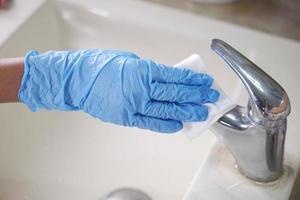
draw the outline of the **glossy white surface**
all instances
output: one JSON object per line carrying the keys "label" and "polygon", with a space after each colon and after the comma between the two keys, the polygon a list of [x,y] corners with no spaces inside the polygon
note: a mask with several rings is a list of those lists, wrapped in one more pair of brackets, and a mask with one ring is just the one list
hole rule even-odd
{"label": "glossy white surface", "polygon": [[[0,197],[4,199],[98,199],[118,187],[136,187],[146,192],[154,199],[182,199],[200,165],[204,166],[205,157],[211,150],[215,137],[208,131],[195,140],[189,140],[183,135],[164,135],[142,130],[121,127],[103,123],[80,112],[51,112],[43,111],[32,114],[24,105],[7,104],[0,106],[1,139],[0,144]],[[245,94],[241,85],[229,68],[209,50],[210,38],[221,38],[236,47],[260,66],[286,88],[292,103],[292,113],[290,117],[286,145],[289,156],[295,165],[295,169],[299,168],[299,157],[300,135],[296,133],[300,109],[298,104],[300,96],[295,85],[299,84],[297,62],[300,55],[300,47],[298,43],[186,13],[134,0],[87,1],[73,0],[61,0],[54,2],[34,1],[42,5],[36,13],[33,8],[19,6],[6,12],[11,14],[1,13],[0,28],[10,21],[12,28],[3,32],[11,37],[1,37],[0,57],[23,56],[30,48],[44,51],[50,49],[111,48],[134,51],[143,57],[150,58],[166,64],[174,64],[193,53],[198,53],[203,57],[206,64],[211,67],[211,72],[229,95]],[[245,103],[247,96],[243,95],[235,99],[241,100]],[[24,1],[16,0],[16,5],[28,4]]]}
{"label": "glossy white surface", "polygon": [[12,34],[16,32],[21,25],[26,22],[35,11],[39,9],[40,5],[41,7],[45,1],[46,0],[30,0],[22,1],[18,0],[20,1],[13,1],[13,8],[11,9],[1,9],[0,12],[0,23],[1,27],[0,41],[0,45],[2,45]]}

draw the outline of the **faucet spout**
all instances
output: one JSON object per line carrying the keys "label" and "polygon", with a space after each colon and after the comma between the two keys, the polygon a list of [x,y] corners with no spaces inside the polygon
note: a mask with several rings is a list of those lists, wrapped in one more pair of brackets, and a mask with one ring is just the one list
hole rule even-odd
{"label": "faucet spout", "polygon": [[287,124],[287,117],[290,112],[290,104],[288,96],[282,87],[266,73],[240,53],[228,44],[221,40],[214,39],[211,46],[214,51],[224,59],[239,77],[249,93],[249,100],[248,107],[243,107],[238,105],[233,109],[221,117],[211,128],[214,133],[219,137],[232,153],[236,160],[239,171],[249,178],[259,182],[266,182],[273,181],[280,177],[283,171],[283,165],[284,147]]}

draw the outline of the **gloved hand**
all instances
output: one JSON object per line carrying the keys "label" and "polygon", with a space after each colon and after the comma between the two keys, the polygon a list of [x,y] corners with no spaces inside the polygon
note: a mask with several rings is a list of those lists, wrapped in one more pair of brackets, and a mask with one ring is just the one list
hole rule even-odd
{"label": "gloved hand", "polygon": [[203,103],[213,102],[217,101],[219,95],[218,91],[211,89],[213,80],[209,75],[196,73],[190,70],[182,68],[173,68],[158,64],[150,60],[145,60],[141,59],[133,53],[110,50],[102,50],[93,49],[70,52],[66,51],[51,51],[41,54],[33,50],[27,54],[24,61],[25,69],[19,93],[19,100],[27,105],[32,111],[36,111],[41,108],[49,109],[68,110],[82,110],[103,121],[126,126],[132,126],[155,131],[169,133],[179,131],[182,127],[182,122],[205,120],[208,114],[207,108]]}

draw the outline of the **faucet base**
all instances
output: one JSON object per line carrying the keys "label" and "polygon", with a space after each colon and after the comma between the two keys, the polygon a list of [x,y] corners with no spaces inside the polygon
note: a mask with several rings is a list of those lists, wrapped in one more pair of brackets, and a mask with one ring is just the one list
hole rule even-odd
{"label": "faucet base", "polygon": [[256,125],[249,117],[246,107],[236,106],[236,107],[224,115],[210,128],[215,134],[227,147],[235,158],[239,171],[245,176],[255,181],[264,183],[273,181],[279,178],[283,173],[283,162],[284,150],[285,136],[287,124],[286,119],[280,126],[272,128]]}
{"label": "faucet base", "polygon": [[252,176],[246,173],[240,166],[236,164],[236,168],[239,172],[240,174],[249,179],[256,182],[257,183],[268,183],[277,182],[278,179],[280,179],[280,177],[284,174],[284,170],[282,170],[279,172],[273,175],[271,175],[268,177],[258,177]]}

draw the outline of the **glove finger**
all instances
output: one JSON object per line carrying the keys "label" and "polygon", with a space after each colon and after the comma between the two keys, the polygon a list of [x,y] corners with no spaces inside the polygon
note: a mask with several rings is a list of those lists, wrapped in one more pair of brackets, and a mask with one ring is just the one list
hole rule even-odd
{"label": "glove finger", "polygon": [[154,100],[160,101],[164,101],[180,103],[190,103],[201,104],[210,102],[212,103],[217,101],[220,95],[218,91],[214,89],[209,88],[205,86],[190,86],[178,84],[161,83],[155,82],[151,84],[150,89],[150,97]]}
{"label": "glove finger", "polygon": [[180,104],[169,102],[168,102],[151,101],[147,103],[146,107],[141,114],[148,116],[164,119],[168,119],[181,121],[185,122],[198,121],[202,121],[206,120],[208,113],[208,109],[207,107],[203,105],[191,104]]}
{"label": "glove finger", "polygon": [[211,86],[213,82],[213,78],[210,76],[206,74],[201,73],[197,73],[189,69],[183,68],[179,68],[169,67],[161,64],[157,64],[153,62],[149,61],[149,63],[151,66],[152,77],[152,81],[155,81],[165,83],[176,83],[188,85],[200,85],[209,87]]}
{"label": "glove finger", "polygon": [[181,122],[180,121],[172,120],[165,120],[157,118],[145,116],[138,114],[134,115],[133,126],[135,126],[139,128],[152,130],[152,131],[164,133],[173,133],[178,131],[182,129],[183,126]]}

